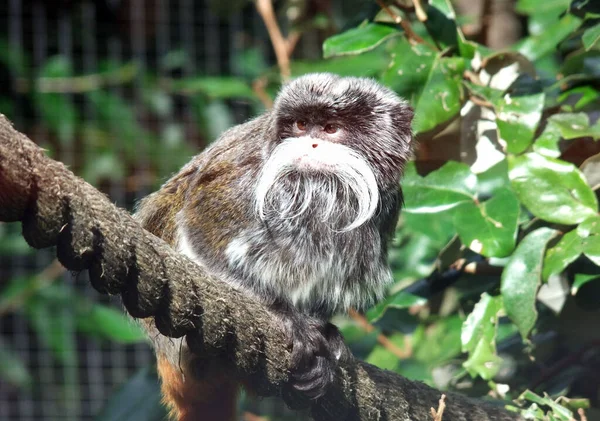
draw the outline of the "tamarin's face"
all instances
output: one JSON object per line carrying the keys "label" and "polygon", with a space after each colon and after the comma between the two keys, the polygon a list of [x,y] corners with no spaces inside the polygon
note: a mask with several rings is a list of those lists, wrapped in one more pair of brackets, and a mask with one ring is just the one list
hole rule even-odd
{"label": "tamarin's face", "polygon": [[330,223],[333,228],[347,230],[360,226],[372,217],[378,207],[382,190],[397,188],[401,173],[410,151],[412,109],[408,105],[388,89],[368,79],[343,78],[328,74],[312,74],[295,80],[283,88],[274,105],[277,135],[265,145],[266,162],[260,176],[256,193],[256,206],[261,218],[272,217],[295,218],[310,209],[318,208],[317,216]]}

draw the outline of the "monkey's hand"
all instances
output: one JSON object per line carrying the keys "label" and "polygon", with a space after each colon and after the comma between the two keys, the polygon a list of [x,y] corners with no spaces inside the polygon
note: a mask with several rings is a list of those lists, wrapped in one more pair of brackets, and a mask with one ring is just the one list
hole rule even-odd
{"label": "monkey's hand", "polygon": [[335,367],[338,360],[349,355],[349,352],[338,329],[332,324],[305,315],[292,308],[283,314],[280,313],[292,353],[290,385],[293,389],[312,399],[318,398],[325,394],[328,386],[333,380]]}

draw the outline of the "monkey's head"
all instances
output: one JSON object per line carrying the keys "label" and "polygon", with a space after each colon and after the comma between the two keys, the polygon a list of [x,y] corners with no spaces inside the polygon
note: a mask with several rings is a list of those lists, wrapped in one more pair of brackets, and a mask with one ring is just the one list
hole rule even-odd
{"label": "monkey's head", "polygon": [[302,215],[309,209],[313,209],[311,217],[318,216],[321,220],[331,222],[331,226],[347,230],[360,226],[375,214],[384,189],[397,189],[404,165],[410,154],[412,108],[394,93],[371,79],[339,76],[323,73],[302,76],[283,87],[274,104],[275,134],[264,146],[266,161],[259,179],[256,194],[256,204],[260,217],[265,219],[268,214],[290,219]]}

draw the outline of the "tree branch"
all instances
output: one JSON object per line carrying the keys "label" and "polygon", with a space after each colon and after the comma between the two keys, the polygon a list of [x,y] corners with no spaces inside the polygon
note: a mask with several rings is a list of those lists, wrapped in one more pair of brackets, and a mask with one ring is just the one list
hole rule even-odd
{"label": "tree branch", "polygon": [[[317,420],[425,420],[430,418],[430,408],[437,405],[440,392],[421,383],[408,380],[396,374],[350,358],[338,367],[334,384],[323,398],[309,403],[298,396],[282,393],[283,386],[287,380],[290,355],[282,329],[266,308],[212,276],[190,260],[171,249],[165,242],[142,229],[126,211],[117,208],[101,193],[69,171],[64,165],[45,156],[43,151],[24,135],[16,131],[5,117],[0,114],[0,221],[22,221],[24,237],[31,246],[41,248],[56,245],[58,259],[67,269],[78,271],[88,269],[92,285],[101,292],[121,295],[128,312],[136,318],[154,317],[158,330],[169,337],[185,337],[190,349],[198,355],[223,359],[230,362],[234,375],[250,384],[254,392],[261,396],[280,395],[292,408],[310,404],[313,417]],[[515,420],[519,417],[491,404],[448,393],[443,421],[470,420]]]}

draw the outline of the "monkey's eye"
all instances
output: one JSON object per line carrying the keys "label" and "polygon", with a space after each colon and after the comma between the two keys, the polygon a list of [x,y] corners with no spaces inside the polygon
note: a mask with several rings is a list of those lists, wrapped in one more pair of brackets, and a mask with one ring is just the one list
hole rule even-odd
{"label": "monkey's eye", "polygon": [[329,134],[333,134],[337,132],[339,128],[336,125],[332,124],[328,124],[324,126],[324,131]]}
{"label": "monkey's eye", "polygon": [[301,131],[305,131],[306,129],[306,122],[302,120],[298,120],[297,122],[296,120],[296,127]]}

